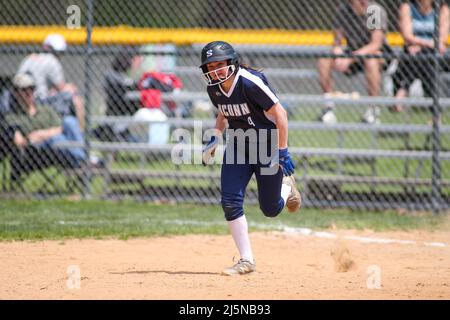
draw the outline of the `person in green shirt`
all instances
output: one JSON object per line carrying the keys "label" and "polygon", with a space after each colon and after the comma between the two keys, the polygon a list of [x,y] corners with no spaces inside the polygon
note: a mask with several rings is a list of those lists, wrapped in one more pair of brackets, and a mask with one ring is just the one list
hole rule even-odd
{"label": "person in green shirt", "polygon": [[65,149],[57,149],[53,146],[59,142],[68,141],[83,142],[83,135],[77,118],[73,116],[67,116],[61,119],[56,112],[51,107],[36,104],[34,94],[36,86],[34,79],[30,74],[24,73],[16,75],[13,79],[13,93],[15,102],[11,112],[5,115],[5,121],[14,131],[14,135],[13,139],[14,145],[20,149],[30,146],[46,150],[49,155],[61,155],[73,166],[79,166],[86,160],[86,155],[82,147],[73,147]]}

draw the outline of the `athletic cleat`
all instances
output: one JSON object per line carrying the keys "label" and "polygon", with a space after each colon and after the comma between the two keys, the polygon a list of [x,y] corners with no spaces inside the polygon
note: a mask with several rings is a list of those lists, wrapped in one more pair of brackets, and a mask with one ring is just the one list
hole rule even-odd
{"label": "athletic cleat", "polygon": [[294,175],[290,175],[292,176],[287,176],[283,177],[283,184],[285,184],[291,186],[291,191],[287,199],[286,206],[287,207],[289,212],[296,212],[301,206],[302,201],[300,192],[297,189],[295,180]]}
{"label": "athletic cleat", "polygon": [[241,275],[253,272],[257,271],[256,270],[256,264],[244,259],[240,259],[236,264],[231,267],[227,268],[222,271],[222,275],[230,276],[237,275]]}

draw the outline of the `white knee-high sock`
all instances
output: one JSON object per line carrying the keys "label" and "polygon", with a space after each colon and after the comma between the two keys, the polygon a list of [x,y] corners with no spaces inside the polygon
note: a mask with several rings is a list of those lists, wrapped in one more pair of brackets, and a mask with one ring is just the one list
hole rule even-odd
{"label": "white knee-high sock", "polygon": [[232,236],[239,251],[241,258],[248,260],[252,263],[254,263],[253,255],[250,241],[248,231],[248,226],[245,214],[237,219],[228,222],[232,235]]}
{"label": "white knee-high sock", "polygon": [[281,196],[283,199],[286,206],[287,200],[287,199],[290,193],[292,188],[290,188],[292,187],[286,184],[282,184],[281,192]]}

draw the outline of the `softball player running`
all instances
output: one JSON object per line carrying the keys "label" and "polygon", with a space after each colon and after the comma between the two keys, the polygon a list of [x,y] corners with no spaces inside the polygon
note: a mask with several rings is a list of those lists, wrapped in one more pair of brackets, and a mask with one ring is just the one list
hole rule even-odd
{"label": "softball player running", "polygon": [[[207,84],[207,92],[213,104],[218,110],[215,128],[221,135],[226,129],[243,133],[249,138],[244,140],[236,138],[237,134],[228,139],[221,170],[221,204],[233,238],[240,254],[240,260],[231,267],[223,270],[222,275],[244,274],[254,272],[256,268],[248,232],[248,225],[243,209],[245,191],[252,175],[256,176],[260,208],[266,217],[277,217],[286,206],[291,213],[297,211],[301,205],[301,198],[293,176],[295,166],[288,151],[288,124],[287,113],[270,87],[265,76],[260,72],[241,64],[238,54],[230,44],[222,41],[215,41],[206,45],[201,52],[201,68]],[[213,135],[203,150],[203,164],[208,164],[213,156],[221,137]],[[261,160],[260,148],[267,150],[273,141],[277,147],[269,162]],[[275,141],[269,137],[275,129]],[[275,168],[270,175],[266,173],[270,168]],[[254,156],[255,144],[259,154]],[[253,130],[255,135],[246,135]],[[266,135],[260,134],[266,130]]]}

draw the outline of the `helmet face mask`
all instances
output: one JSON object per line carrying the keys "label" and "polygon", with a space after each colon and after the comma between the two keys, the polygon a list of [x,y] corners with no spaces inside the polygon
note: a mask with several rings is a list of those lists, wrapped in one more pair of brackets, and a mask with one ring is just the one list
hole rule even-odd
{"label": "helmet face mask", "polygon": [[[228,66],[218,68],[213,70],[209,71],[203,73],[203,78],[208,86],[212,86],[223,83],[224,82],[228,80],[234,73],[236,69],[236,66],[231,64],[226,65]],[[225,70],[225,76],[224,76],[220,74],[222,70]]]}
{"label": "helmet face mask", "polygon": [[[239,68],[240,63],[238,54],[231,45],[226,42],[222,41],[215,41],[210,43],[209,43],[202,49],[201,56],[201,68],[203,72],[203,77],[209,87],[210,86],[219,84],[229,79]],[[228,66],[219,68],[215,70],[208,70],[207,64],[214,62],[219,62],[222,61],[227,61]],[[224,68],[227,68],[225,77],[220,77],[217,71]]]}

